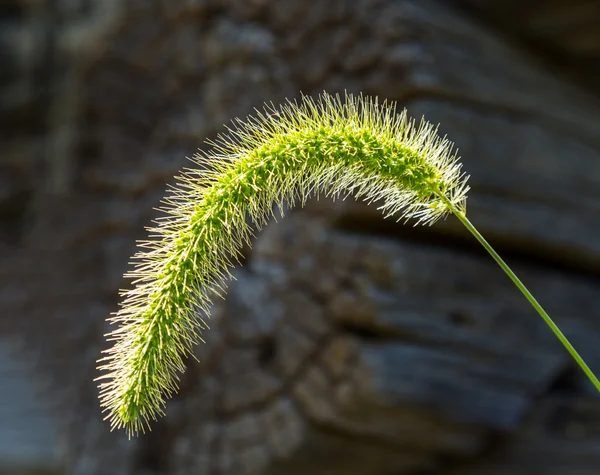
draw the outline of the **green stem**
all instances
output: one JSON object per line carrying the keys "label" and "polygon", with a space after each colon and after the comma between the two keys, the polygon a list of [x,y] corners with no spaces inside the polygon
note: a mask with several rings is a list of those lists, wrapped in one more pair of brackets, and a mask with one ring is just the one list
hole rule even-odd
{"label": "green stem", "polygon": [[518,288],[537,311],[581,368],[598,391],[600,391],[600,382],[582,358],[546,312],[529,291],[527,288],[498,254],[462,212],[455,210],[454,214],[465,226],[482,245]]}

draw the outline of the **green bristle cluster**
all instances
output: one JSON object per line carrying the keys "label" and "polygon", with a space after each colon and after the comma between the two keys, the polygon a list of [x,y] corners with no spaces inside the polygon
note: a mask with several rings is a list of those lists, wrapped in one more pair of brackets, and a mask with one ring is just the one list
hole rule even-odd
{"label": "green bristle cluster", "polygon": [[164,202],[164,215],[151,230],[151,240],[140,243],[141,250],[135,257],[137,267],[126,276],[133,279],[133,288],[123,292],[122,308],[110,319],[118,327],[107,336],[115,344],[101,361],[101,402],[113,427],[125,427],[130,434],[143,431],[150,421],[163,413],[166,399],[177,390],[178,374],[184,370],[184,359],[199,340],[214,292],[222,292],[244,245],[249,243],[254,234],[247,218],[259,229],[270,219],[275,209],[300,203],[321,192],[328,196],[351,195],[369,202],[378,200],[386,217],[413,218],[422,223],[430,223],[450,212],[464,213],[467,188],[465,177],[449,142],[437,136],[435,128],[425,121],[418,125],[408,119],[405,112],[397,113],[395,105],[379,104],[373,99],[348,95],[343,98],[323,94],[316,100],[305,97],[298,103],[289,102],[281,108],[270,107],[244,122],[240,121],[226,135],[220,136],[209,154],[195,157],[196,168],[184,171]]}

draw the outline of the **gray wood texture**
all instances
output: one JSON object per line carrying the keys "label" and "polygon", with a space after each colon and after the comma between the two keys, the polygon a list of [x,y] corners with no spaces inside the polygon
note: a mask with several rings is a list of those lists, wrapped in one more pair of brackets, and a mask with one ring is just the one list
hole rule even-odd
{"label": "gray wood texture", "polygon": [[600,78],[600,31],[597,26],[600,19],[600,2],[593,0],[575,0],[571,1],[555,0],[534,0],[525,2],[494,0],[450,0],[453,4],[487,24],[510,41],[517,42],[526,47],[534,50],[548,61],[561,69],[560,73],[593,87]]}
{"label": "gray wood texture", "polygon": [[[109,313],[115,310],[123,271],[164,190],[164,185],[206,137],[212,137],[230,117],[244,116],[261,103],[303,93],[358,91],[401,102],[413,116],[424,115],[460,146],[465,168],[471,175],[470,218],[508,260],[591,365],[600,373],[600,312],[600,102],[596,92],[566,78],[532,49],[527,51],[449,2],[428,0],[244,1],[126,1],[85,10],[81,1],[38,5],[53,18],[71,18],[96,28],[66,29],[49,43],[70,74],[51,76],[59,86],[46,109],[34,102],[24,104],[31,117],[42,110],[49,122],[43,133],[25,120],[3,150],[8,190],[1,200],[13,213],[0,215],[1,334],[23,349],[19,358],[37,370],[35,385],[49,401],[59,401],[50,413],[64,446],[62,462],[70,475],[196,475],[385,475],[418,474],[463,475],[590,474],[599,472],[599,398],[552,334],[508,280],[453,218],[424,229],[382,220],[375,207],[351,201],[314,201],[261,232],[224,300],[216,301],[209,328],[181,380],[181,389],[151,433],[131,441],[102,422],[93,380]],[[27,77],[51,58],[41,55],[26,63]],[[21,420],[7,419],[0,434],[10,434]],[[22,20],[19,29],[24,37],[32,25]]]}
{"label": "gray wood texture", "polygon": [[39,393],[34,381],[34,372],[21,362],[8,343],[0,340],[0,422],[0,475],[24,474],[61,474],[61,468],[57,429],[58,425],[54,417],[52,405]]}

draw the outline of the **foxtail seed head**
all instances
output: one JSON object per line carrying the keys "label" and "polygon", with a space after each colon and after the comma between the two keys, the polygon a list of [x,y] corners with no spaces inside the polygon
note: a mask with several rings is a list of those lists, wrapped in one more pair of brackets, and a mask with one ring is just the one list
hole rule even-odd
{"label": "foxtail seed head", "polygon": [[122,306],[109,320],[119,326],[106,336],[113,344],[100,362],[100,401],[113,428],[125,428],[130,435],[144,430],[152,420],[163,414],[167,398],[176,391],[180,372],[184,372],[184,359],[199,340],[214,290],[224,290],[232,268],[244,244],[249,244],[253,234],[247,216],[259,230],[274,213],[274,204],[282,210],[285,205],[304,204],[309,196],[322,192],[329,196],[351,195],[369,202],[379,200],[384,215],[415,219],[421,223],[430,223],[451,212],[464,213],[468,187],[452,145],[447,139],[438,137],[435,128],[423,120],[418,126],[403,112],[397,113],[395,104],[378,104],[377,99],[347,95],[343,98],[323,93],[316,101],[305,96],[298,102],[288,102],[279,108],[269,106],[244,122],[237,120],[227,134],[219,136],[211,153],[194,157],[197,168],[185,170],[163,202],[164,215],[151,230],[153,239],[139,243],[141,249],[135,256],[136,267],[125,276],[133,280],[133,288],[122,292]]}

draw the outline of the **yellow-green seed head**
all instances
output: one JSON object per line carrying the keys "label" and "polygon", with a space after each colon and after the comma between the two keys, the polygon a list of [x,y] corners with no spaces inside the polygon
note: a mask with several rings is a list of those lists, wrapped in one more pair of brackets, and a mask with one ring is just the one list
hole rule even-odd
{"label": "yellow-green seed head", "polygon": [[370,202],[378,200],[385,215],[414,219],[421,223],[430,223],[451,212],[464,212],[468,185],[451,143],[438,135],[432,125],[424,121],[417,125],[407,118],[406,112],[397,113],[395,104],[378,104],[376,99],[347,95],[343,98],[323,93],[316,101],[304,96],[299,103],[289,102],[278,109],[271,105],[244,122],[238,120],[226,135],[219,136],[211,153],[195,156],[196,168],[185,170],[164,202],[164,215],[151,230],[153,238],[140,244],[141,250],[135,257],[136,267],[125,276],[133,279],[133,288],[122,293],[123,300],[120,310],[109,320],[118,327],[106,336],[115,343],[100,361],[100,402],[113,428],[125,427],[130,435],[143,431],[150,421],[163,413],[167,398],[177,390],[178,374],[184,371],[184,359],[199,340],[214,289],[224,289],[243,246],[250,243],[252,232],[247,217],[260,229],[272,215],[275,207],[291,206],[321,192],[329,196],[352,195]]}

